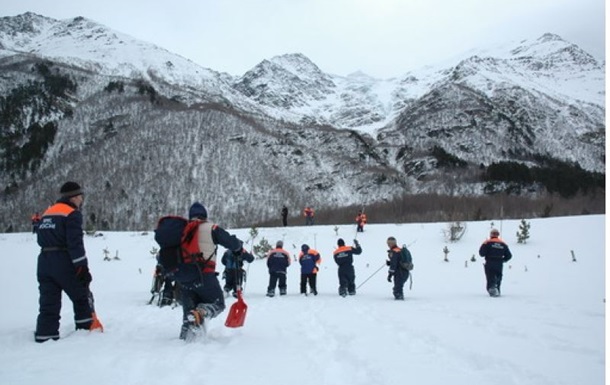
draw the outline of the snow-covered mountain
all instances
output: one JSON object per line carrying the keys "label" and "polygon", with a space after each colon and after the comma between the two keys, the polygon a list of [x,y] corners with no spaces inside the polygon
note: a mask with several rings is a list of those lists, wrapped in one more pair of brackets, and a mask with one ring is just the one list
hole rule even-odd
{"label": "snow-covered mountain", "polygon": [[[88,204],[89,220],[97,226],[117,228],[148,227],[159,215],[172,211],[179,214],[194,199],[203,199],[213,213],[230,223],[244,223],[252,218],[274,217],[281,204],[299,207],[309,204],[319,207],[370,203],[420,191],[481,194],[485,183],[472,177],[481,166],[504,160],[536,165],[539,158],[575,162],[587,170],[605,172],[605,89],[604,65],[576,46],[552,34],[491,49],[482,49],[444,63],[410,71],[394,79],[376,79],[361,73],[339,76],[325,73],[303,54],[288,54],[267,59],[239,77],[213,71],[149,43],[138,40],[81,17],[63,21],[30,13],[0,19],[0,87],[2,118],[0,125],[0,184],[3,188],[0,227],[23,226],[24,217],[15,224],[6,214],[19,207],[34,212],[53,200],[55,187],[68,177],[82,181],[93,195]],[[436,150],[471,168],[470,176],[462,178],[457,170],[441,166]]]}

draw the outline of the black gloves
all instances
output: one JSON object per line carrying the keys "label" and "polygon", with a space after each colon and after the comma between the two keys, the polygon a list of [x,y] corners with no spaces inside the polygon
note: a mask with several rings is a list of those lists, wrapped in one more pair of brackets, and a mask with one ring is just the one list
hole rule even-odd
{"label": "black gloves", "polygon": [[391,265],[391,261],[390,260],[386,260],[386,265],[389,266]]}
{"label": "black gloves", "polygon": [[78,266],[76,269],[76,279],[80,282],[84,284],[87,287],[92,280],[92,277],[87,266]]}
{"label": "black gloves", "polygon": [[387,281],[390,282],[392,282],[393,273],[388,273]]}

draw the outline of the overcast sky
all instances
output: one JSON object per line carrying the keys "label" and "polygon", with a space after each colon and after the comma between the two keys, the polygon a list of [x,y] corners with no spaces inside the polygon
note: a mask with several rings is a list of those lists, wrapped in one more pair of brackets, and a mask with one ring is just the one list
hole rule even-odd
{"label": "overcast sky", "polygon": [[283,54],[299,52],[305,54],[325,72],[344,75],[360,70],[375,77],[386,78],[400,75],[419,67],[441,61],[473,48],[528,38],[536,38],[546,32],[555,33],[578,45],[599,58],[605,55],[605,0],[191,0],[0,0],[0,16],[12,16],[29,11],[58,19],[84,16],[119,31],[156,44],[211,69],[240,75],[264,59]]}

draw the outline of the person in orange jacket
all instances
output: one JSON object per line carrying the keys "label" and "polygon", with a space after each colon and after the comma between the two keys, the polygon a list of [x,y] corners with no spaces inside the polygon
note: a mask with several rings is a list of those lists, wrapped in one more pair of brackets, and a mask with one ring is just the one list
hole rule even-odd
{"label": "person in orange jacket", "polygon": [[366,223],[367,223],[367,219],[366,214],[364,214],[360,209],[356,218],[356,220],[355,218],[357,225],[357,232],[363,232],[363,228]]}
{"label": "person in orange jacket", "polygon": [[40,222],[41,220],[41,216],[38,211],[36,213],[32,215],[31,219],[32,229],[32,233],[36,233],[37,230]]}
{"label": "person in orange jacket", "polygon": [[301,270],[300,293],[306,295],[307,295],[306,286],[309,281],[310,291],[313,295],[318,295],[316,281],[317,273],[319,270],[319,265],[321,262],[321,258],[319,252],[311,248],[306,244],[301,245],[301,251],[299,255],[299,263],[301,266]]}
{"label": "person in orange jacket", "polygon": [[308,206],[304,208],[303,214],[305,218],[305,224],[306,226],[310,226],[314,224],[314,215],[315,213],[313,209]]}

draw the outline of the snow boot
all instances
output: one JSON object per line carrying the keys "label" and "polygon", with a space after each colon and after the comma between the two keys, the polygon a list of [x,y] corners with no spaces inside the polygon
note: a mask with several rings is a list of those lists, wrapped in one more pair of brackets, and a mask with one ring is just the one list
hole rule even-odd
{"label": "snow boot", "polygon": [[488,292],[491,297],[499,297],[500,293],[498,289],[495,287],[493,287],[488,289]]}

